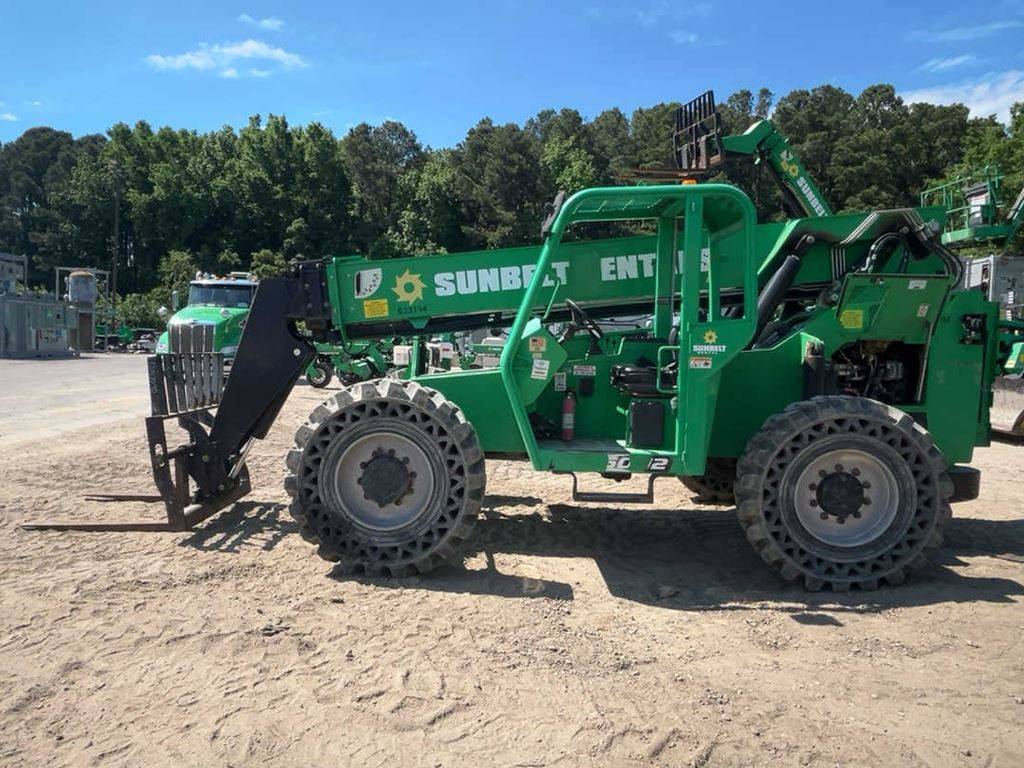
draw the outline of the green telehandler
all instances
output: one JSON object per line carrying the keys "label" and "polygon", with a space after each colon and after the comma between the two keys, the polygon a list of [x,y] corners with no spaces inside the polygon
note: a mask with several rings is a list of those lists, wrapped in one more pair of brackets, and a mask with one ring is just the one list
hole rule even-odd
{"label": "green telehandler", "polygon": [[307,383],[311,386],[319,389],[326,388],[336,375],[343,386],[386,375],[390,367],[390,358],[393,345],[393,339],[344,343],[314,342],[316,356],[307,367],[304,373]]}
{"label": "green telehandler", "polygon": [[[543,246],[373,261],[355,256],[298,264],[289,277],[261,280],[227,385],[219,390],[216,354],[156,355],[149,360],[153,414],[146,421],[153,474],[168,516],[165,528],[185,530],[252,491],[245,459],[253,441],[265,437],[299,376],[316,355],[316,346],[296,329],[299,322],[316,341],[337,344],[399,336],[413,341],[404,377],[359,382],[328,397],[298,429],[287,457],[285,486],[301,535],[341,571],[394,577],[428,570],[455,556],[471,535],[486,490],[486,464],[493,459],[521,460],[537,471],[566,474],[577,502],[650,504],[658,479],[699,478],[730,468],[739,522],[755,551],[785,579],[835,591],[899,583],[941,544],[953,501],[977,497],[981,476],[968,466],[975,446],[988,444],[992,382],[1000,366],[997,306],[976,290],[962,289],[962,262],[942,244],[942,208],[887,210],[758,224],[749,197],[731,184],[700,183],[594,188],[556,198],[542,227]],[[490,328],[510,328],[496,367],[428,373],[427,338]],[[706,96],[685,107],[675,137],[689,173],[713,173],[720,134],[713,99]],[[568,242],[567,232],[620,221],[645,222],[653,234]],[[620,481],[638,474],[646,488],[616,493],[584,489],[579,479],[590,472]],[[608,330],[602,319],[649,314],[649,328]],[[170,443],[164,425],[172,421],[185,430],[184,443]]]}

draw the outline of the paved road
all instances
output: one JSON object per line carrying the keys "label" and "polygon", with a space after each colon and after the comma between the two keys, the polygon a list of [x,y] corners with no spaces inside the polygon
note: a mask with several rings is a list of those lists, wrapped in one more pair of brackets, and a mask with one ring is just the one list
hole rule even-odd
{"label": "paved road", "polygon": [[0,360],[0,447],[12,445],[23,441],[50,438],[72,429],[91,426],[97,427],[127,418],[146,415],[149,407],[145,355],[117,354],[100,354],[68,359],[46,360]]}

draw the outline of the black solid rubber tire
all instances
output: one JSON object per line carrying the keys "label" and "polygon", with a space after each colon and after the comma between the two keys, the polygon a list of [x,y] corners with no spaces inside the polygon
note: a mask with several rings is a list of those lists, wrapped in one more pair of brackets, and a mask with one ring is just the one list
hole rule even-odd
{"label": "black solid rubber tire", "polygon": [[706,463],[705,474],[700,476],[681,476],[679,479],[686,488],[693,492],[695,501],[702,504],[715,505],[731,505],[735,503],[734,487],[736,479],[737,460],[730,458],[709,458]]}
{"label": "black solid rubber tire", "polygon": [[318,357],[309,365],[320,375],[312,377],[307,374],[306,378],[309,385],[315,388],[320,389],[327,387],[330,383],[334,374],[334,370],[330,362],[321,357]]}
{"label": "black solid rubber tire", "polygon": [[[338,564],[341,572],[397,577],[430,570],[455,555],[472,532],[484,497],[485,461],[476,433],[460,409],[435,390],[417,384],[387,378],[359,383],[340,391],[315,409],[295,437],[296,448],[288,452],[285,488],[292,498],[289,510],[299,524],[301,537],[317,545],[320,557]],[[429,512],[407,529],[382,534],[359,526],[341,509],[330,509],[319,490],[319,466],[330,445],[346,439],[346,430],[364,429],[377,418],[383,428],[392,419],[419,430],[448,472],[439,488],[447,488],[442,502],[432,503]]]}
{"label": "black solid rubber tire", "polygon": [[[846,591],[852,586],[874,590],[880,583],[901,584],[909,573],[927,564],[926,552],[941,547],[943,531],[951,516],[949,501],[953,488],[945,460],[928,433],[904,412],[874,400],[843,396],[826,396],[796,403],[770,418],[748,444],[738,464],[738,477],[735,488],[739,520],[752,546],[768,564],[778,569],[785,580],[801,579],[806,588],[813,591],[829,585],[834,591]],[[878,444],[878,454],[896,456],[905,466],[892,465],[909,479],[900,497],[907,510],[905,523],[897,519],[886,533],[885,551],[866,553],[863,560],[855,559],[856,549],[840,557],[824,543],[810,548],[807,544],[809,533],[794,530],[793,516],[784,509],[791,480],[785,469],[798,461],[800,451],[820,449],[826,440],[850,437]]]}

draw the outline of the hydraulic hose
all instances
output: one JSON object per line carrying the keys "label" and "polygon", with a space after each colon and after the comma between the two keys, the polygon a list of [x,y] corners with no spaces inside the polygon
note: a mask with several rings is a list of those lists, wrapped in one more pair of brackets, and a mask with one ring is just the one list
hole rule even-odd
{"label": "hydraulic hose", "polygon": [[774,313],[785,294],[793,284],[802,262],[799,256],[790,253],[766,284],[758,298],[757,307],[757,328],[753,336],[754,340],[758,338],[769,320]]}

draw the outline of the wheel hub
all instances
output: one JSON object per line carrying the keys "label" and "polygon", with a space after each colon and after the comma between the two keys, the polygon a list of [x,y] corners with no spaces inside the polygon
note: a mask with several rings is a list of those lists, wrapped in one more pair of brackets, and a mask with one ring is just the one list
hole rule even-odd
{"label": "wheel hub", "polygon": [[376,448],[370,459],[359,464],[363,471],[357,482],[362,487],[365,498],[376,503],[382,508],[390,504],[397,504],[409,493],[413,490],[413,482],[416,476],[416,471],[410,471],[408,467],[410,460],[409,456],[399,457],[393,449],[385,450],[381,448]]}
{"label": "wheel hub", "polygon": [[862,515],[860,511],[866,498],[864,487],[854,474],[844,470],[830,472],[817,483],[812,483],[815,487],[808,490],[815,490],[815,500],[824,515],[834,516],[839,524],[844,524],[847,517],[858,518]]}
{"label": "wheel hub", "polygon": [[868,544],[882,536],[896,518],[900,502],[897,481],[891,469],[879,457],[861,450],[842,448],[821,453],[803,466],[796,480],[793,498],[797,518],[805,530],[818,541],[834,547],[856,547]]}
{"label": "wheel hub", "polygon": [[355,440],[338,453],[331,452],[321,465],[323,494],[328,505],[343,510],[348,517],[361,527],[378,532],[395,531],[414,525],[428,509],[434,494],[436,483],[430,460],[412,430],[402,425],[395,425],[395,431],[374,431]]}

